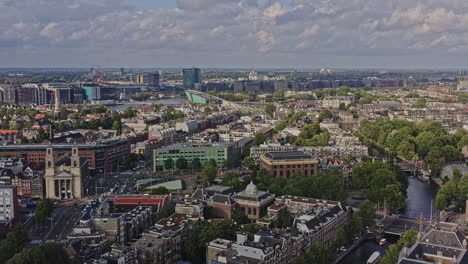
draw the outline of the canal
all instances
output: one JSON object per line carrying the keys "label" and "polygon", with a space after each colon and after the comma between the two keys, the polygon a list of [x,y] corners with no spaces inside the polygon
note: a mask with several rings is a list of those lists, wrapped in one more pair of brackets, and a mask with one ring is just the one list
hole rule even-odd
{"label": "canal", "polygon": [[[409,218],[418,218],[422,213],[424,220],[429,220],[431,213],[431,204],[432,206],[432,214],[436,216],[437,212],[432,201],[434,200],[437,192],[437,186],[433,184],[426,184],[413,177],[408,177],[408,183],[406,205],[403,216]],[[378,251],[383,255],[389,245],[382,247],[375,241],[366,241],[358,247],[342,260],[338,264],[355,264],[366,263],[367,260],[373,252]],[[387,239],[391,242],[396,242],[398,237],[390,237]]]}
{"label": "canal", "polygon": [[178,97],[180,98],[172,98],[156,100],[148,100],[140,102],[128,102],[123,104],[111,105],[105,107],[109,110],[114,111],[120,111],[125,110],[129,107],[135,107],[143,105],[160,104],[162,104],[166,106],[176,106],[182,104],[187,101],[186,98],[182,98]]}

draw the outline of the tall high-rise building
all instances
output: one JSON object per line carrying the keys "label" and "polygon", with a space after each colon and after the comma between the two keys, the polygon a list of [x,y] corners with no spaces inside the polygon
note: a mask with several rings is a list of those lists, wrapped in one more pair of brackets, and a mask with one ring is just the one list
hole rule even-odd
{"label": "tall high-rise building", "polygon": [[183,69],[183,85],[185,89],[192,89],[201,90],[201,85],[202,81],[201,76],[201,72],[199,68],[190,68],[188,69]]}
{"label": "tall high-rise building", "polygon": [[160,76],[159,72],[154,72],[156,73],[140,74],[136,75],[135,78],[135,82],[138,83],[143,84],[147,84],[148,86],[148,88],[152,89],[159,88],[160,86]]}
{"label": "tall high-rise building", "polygon": [[160,76],[159,72],[157,72],[153,73],[147,74],[147,80],[148,88],[153,89],[159,88],[160,86]]}

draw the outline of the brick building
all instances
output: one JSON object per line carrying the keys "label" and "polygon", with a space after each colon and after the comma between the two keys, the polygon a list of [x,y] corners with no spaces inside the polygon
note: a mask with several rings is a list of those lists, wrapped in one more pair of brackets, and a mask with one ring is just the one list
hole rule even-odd
{"label": "brick building", "polygon": [[56,160],[60,157],[72,153],[72,148],[76,147],[79,148],[79,156],[83,158],[87,159],[89,169],[96,172],[109,173],[117,171],[118,163],[120,159],[130,154],[130,139],[108,139],[110,140],[105,140],[82,144],[26,144],[4,145],[0,145],[0,156],[4,156],[20,158],[24,160],[29,164],[33,163],[39,165],[45,163],[46,157],[46,150],[49,146],[53,148],[55,157]]}
{"label": "brick building", "polygon": [[318,172],[318,160],[313,158],[309,155],[301,151],[289,151],[287,152],[270,152],[263,154],[260,158],[260,168],[268,171],[274,176],[289,177],[296,172],[302,173],[304,175],[316,175]]}

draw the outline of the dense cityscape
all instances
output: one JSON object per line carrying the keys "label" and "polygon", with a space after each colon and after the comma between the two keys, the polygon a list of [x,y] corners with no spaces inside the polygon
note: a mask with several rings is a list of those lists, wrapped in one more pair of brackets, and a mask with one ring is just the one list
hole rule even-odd
{"label": "dense cityscape", "polygon": [[468,0],[79,0],[0,0],[0,264],[468,264],[468,60]]}
{"label": "dense cityscape", "polygon": [[315,70],[215,70],[193,68],[155,70],[92,68],[88,70],[66,69],[47,70],[5,69],[1,74],[0,187],[1,263],[188,263],[227,264],[338,263],[468,263],[466,235],[468,182],[468,77],[457,71],[363,71],[325,69]]}

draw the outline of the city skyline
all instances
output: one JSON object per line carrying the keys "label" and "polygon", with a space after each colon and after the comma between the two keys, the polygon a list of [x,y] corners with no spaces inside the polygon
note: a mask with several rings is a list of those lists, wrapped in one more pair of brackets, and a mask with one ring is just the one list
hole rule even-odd
{"label": "city skyline", "polygon": [[0,36],[0,54],[3,58],[1,67],[88,67],[95,64],[104,67],[142,67],[159,68],[196,66],[200,67],[257,68],[449,68],[455,69],[468,67],[463,58],[468,49],[467,33],[463,26],[468,19],[468,3],[459,0],[439,1],[392,1],[376,0],[371,2],[359,0],[353,1],[318,1],[314,3],[302,0],[170,0],[158,1],[100,0],[96,1],[78,0],[66,2],[55,0],[45,2],[28,0],[19,2],[2,0],[0,6],[4,14],[0,20],[3,32]]}

